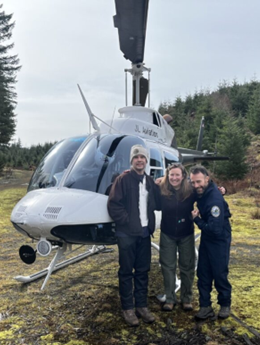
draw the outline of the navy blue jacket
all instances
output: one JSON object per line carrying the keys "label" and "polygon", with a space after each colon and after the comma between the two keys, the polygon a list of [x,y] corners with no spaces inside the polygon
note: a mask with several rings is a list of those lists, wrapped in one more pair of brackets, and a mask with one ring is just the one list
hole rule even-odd
{"label": "navy blue jacket", "polygon": [[202,239],[214,240],[225,239],[231,237],[231,228],[229,220],[231,216],[227,202],[226,202],[215,184],[211,181],[209,185],[200,198],[198,195],[197,204],[200,213],[200,217],[197,217],[193,220],[202,231]]}
{"label": "navy blue jacket", "polygon": [[161,227],[161,231],[167,235],[176,239],[184,238],[194,233],[194,226],[192,216],[191,214],[196,197],[197,196],[193,193],[183,201],[180,201],[176,192],[173,191],[173,194],[169,196],[161,195],[161,203],[160,208],[162,211]]}

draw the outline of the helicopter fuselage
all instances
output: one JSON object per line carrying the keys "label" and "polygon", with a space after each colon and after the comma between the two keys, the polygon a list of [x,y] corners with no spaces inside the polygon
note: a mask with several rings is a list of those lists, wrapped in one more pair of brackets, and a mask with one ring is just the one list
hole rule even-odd
{"label": "helicopter fuselage", "polygon": [[12,212],[11,220],[15,228],[20,232],[36,240],[44,238],[56,245],[64,242],[76,244],[112,244],[116,243],[114,224],[107,211],[107,191],[115,176],[130,168],[130,150],[133,145],[140,144],[146,147],[150,153],[150,159],[145,172],[155,178],[163,176],[165,168],[171,163],[180,161],[181,157],[177,149],[168,145],[173,141],[174,132],[160,114],[149,108],[137,107],[126,107],[119,110],[119,116],[112,125],[113,129],[108,132],[105,126],[98,132],[78,138],[71,138],[56,144],[44,158],[32,177],[26,196],[19,201]]}

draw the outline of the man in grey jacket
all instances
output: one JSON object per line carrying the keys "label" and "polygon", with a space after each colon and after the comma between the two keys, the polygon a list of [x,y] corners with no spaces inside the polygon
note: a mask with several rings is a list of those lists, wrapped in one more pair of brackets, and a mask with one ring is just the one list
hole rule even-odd
{"label": "man in grey jacket", "polygon": [[158,186],[155,185],[151,177],[145,173],[146,165],[149,159],[148,151],[142,145],[134,145],[131,149],[130,156],[131,170],[123,173],[115,181],[110,192],[108,202],[108,211],[111,217],[116,222],[116,235],[118,240],[119,258],[119,290],[123,316],[127,324],[131,326],[139,326],[139,321],[137,317],[141,317],[145,323],[152,323],[155,319],[147,307],[148,279],[148,273],[150,269],[151,255],[151,242],[150,235],[155,231],[155,218],[154,211],[157,205],[156,200],[158,193]]}

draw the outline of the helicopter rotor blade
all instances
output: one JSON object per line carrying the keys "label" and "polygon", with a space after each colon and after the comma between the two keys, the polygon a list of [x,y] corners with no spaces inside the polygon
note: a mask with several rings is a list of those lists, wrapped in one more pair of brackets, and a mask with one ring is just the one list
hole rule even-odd
{"label": "helicopter rotor blade", "polygon": [[116,10],[116,15],[112,18],[114,18],[114,26],[118,28],[120,48],[123,53],[125,58],[130,60],[134,64],[138,63],[143,62],[145,42],[146,28],[148,8],[149,0],[115,0]]}

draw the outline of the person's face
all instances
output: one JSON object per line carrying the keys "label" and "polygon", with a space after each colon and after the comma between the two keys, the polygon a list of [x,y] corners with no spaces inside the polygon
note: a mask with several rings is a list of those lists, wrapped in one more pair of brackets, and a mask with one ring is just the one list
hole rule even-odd
{"label": "person's face", "polygon": [[135,156],[132,160],[132,166],[135,171],[139,174],[143,174],[145,170],[147,162],[146,163],[146,159],[145,156],[142,155],[139,155]]}
{"label": "person's face", "polygon": [[182,174],[182,170],[179,168],[172,168],[169,172],[168,176],[169,182],[174,189],[178,190],[181,186],[182,181],[184,178],[184,176]]}
{"label": "person's face", "polygon": [[197,194],[203,194],[209,183],[209,176],[206,176],[200,172],[201,173],[195,174],[190,173],[190,178],[192,186],[195,190]]}

